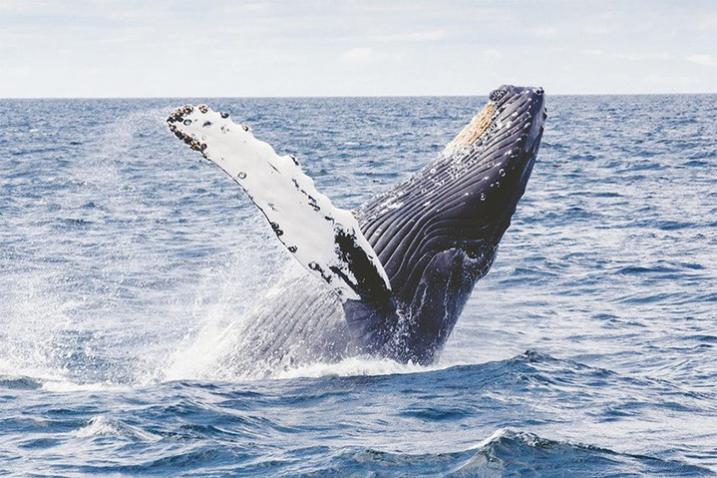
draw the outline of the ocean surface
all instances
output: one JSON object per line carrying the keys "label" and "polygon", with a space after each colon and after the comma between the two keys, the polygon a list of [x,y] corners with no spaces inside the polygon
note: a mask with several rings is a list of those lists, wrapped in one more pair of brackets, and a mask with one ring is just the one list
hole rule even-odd
{"label": "ocean surface", "polygon": [[0,100],[0,476],[549,476],[553,477],[717,476],[717,96],[549,96],[546,130],[532,177],[490,273],[477,286],[439,360],[429,368],[360,356],[337,363],[308,363],[269,370],[227,366],[222,358],[235,323],[243,320],[291,260],[240,188],[167,132],[163,120],[178,104],[203,102],[251,125],[256,136],[299,158],[303,168],[338,206],[352,209],[423,166],[484,104],[485,98],[190,99],[123,100]]}

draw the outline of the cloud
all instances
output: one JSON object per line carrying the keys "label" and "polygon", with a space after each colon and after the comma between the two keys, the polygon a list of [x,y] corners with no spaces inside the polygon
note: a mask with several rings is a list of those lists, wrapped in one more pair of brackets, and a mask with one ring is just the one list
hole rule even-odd
{"label": "cloud", "polygon": [[493,49],[487,49],[482,52],[482,53],[485,58],[492,59],[499,59],[503,57],[503,55],[499,50]]}
{"label": "cloud", "polygon": [[624,60],[636,62],[645,61],[663,61],[672,59],[674,57],[670,54],[666,53],[619,53],[614,55],[614,58]]}
{"label": "cloud", "polygon": [[558,35],[558,30],[553,27],[541,27],[533,30],[534,35],[539,38],[556,38]]}
{"label": "cloud", "polygon": [[606,35],[611,33],[615,31],[615,29],[613,26],[603,25],[589,25],[584,28],[583,32],[593,35]]}
{"label": "cloud", "polygon": [[596,56],[600,56],[604,55],[605,51],[601,49],[586,49],[582,50],[582,54]]}
{"label": "cloud", "polygon": [[423,42],[440,40],[446,36],[446,30],[428,30],[424,31],[392,34],[386,35],[379,35],[374,38],[375,40],[385,42]]}
{"label": "cloud", "polygon": [[2,2],[0,2],[0,11],[7,13],[18,13],[31,12],[38,8],[42,8],[44,5],[38,3],[33,1],[27,0],[5,0]]}
{"label": "cloud", "polygon": [[353,48],[343,51],[339,56],[339,62],[349,65],[361,65],[369,63],[376,60],[380,57],[373,49],[364,47],[356,47],[358,48]]}
{"label": "cloud", "polygon": [[692,54],[688,56],[687,55],[686,60],[700,65],[707,66],[712,66],[717,65],[717,59],[709,54]]}
{"label": "cloud", "polygon": [[697,28],[701,31],[706,31],[717,30],[717,15],[709,15],[702,18],[699,22]]}

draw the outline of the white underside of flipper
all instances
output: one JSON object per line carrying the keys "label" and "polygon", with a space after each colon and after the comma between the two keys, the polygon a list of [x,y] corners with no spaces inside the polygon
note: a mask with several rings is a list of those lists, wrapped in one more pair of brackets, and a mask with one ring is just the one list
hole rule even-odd
{"label": "white underside of flipper", "polygon": [[[321,278],[343,299],[360,299],[361,284],[368,281],[390,291],[389,280],[376,254],[362,233],[356,220],[351,212],[334,206],[328,197],[316,190],[312,179],[303,173],[296,160],[289,155],[279,156],[270,145],[255,138],[247,126],[234,123],[226,114],[221,114],[201,105],[196,107],[188,106],[180,108],[167,119],[170,130],[192,148],[202,153],[206,159],[217,165],[241,186],[268,220],[278,238],[299,262],[310,272]],[[364,260],[357,260],[357,256],[365,254]]]}

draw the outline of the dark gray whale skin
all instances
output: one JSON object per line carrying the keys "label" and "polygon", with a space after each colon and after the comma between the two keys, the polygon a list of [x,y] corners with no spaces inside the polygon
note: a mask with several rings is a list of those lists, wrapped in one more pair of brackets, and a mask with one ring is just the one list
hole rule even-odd
{"label": "dark gray whale skin", "polygon": [[476,282],[487,273],[495,257],[498,245],[524,192],[538,152],[546,117],[543,89],[505,85],[492,92],[483,114],[488,121],[472,141],[442,154],[417,173],[356,211],[361,230],[377,254],[390,280],[391,293],[363,294],[361,301],[341,301],[320,287],[307,287],[305,280],[297,278],[284,285],[288,293],[275,297],[252,318],[243,334],[257,339],[244,340],[245,353],[291,365],[308,360],[335,360],[357,354],[365,354],[421,364],[431,363],[445,344]]}
{"label": "dark gray whale skin", "polygon": [[[348,301],[343,306],[353,337],[367,350],[404,362],[430,363],[445,343],[477,281],[487,273],[494,259],[498,245],[524,192],[538,152],[546,116],[543,89],[504,85],[491,93],[489,105],[494,109],[492,123],[473,144],[440,156],[410,178],[359,210],[360,228],[378,255],[390,280],[393,294],[377,303]],[[386,208],[387,201],[400,207]]]}

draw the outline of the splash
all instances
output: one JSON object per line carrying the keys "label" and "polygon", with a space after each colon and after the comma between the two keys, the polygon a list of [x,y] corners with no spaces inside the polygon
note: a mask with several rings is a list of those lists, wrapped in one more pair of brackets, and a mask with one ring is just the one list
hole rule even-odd
{"label": "splash", "polygon": [[[234,380],[254,375],[252,370],[247,374],[246,367],[240,369],[232,365],[233,359],[242,348],[246,329],[253,317],[252,313],[261,307],[280,291],[283,283],[303,273],[298,265],[288,261],[283,263],[284,271],[280,274],[266,270],[266,263],[260,259],[261,251],[246,250],[234,257],[232,263],[227,265],[220,273],[205,278],[196,298],[192,315],[198,325],[188,332],[171,353],[169,360],[159,369],[155,371],[156,375],[145,378],[145,382],[154,380],[205,379]],[[271,280],[279,281],[273,287],[268,284]],[[206,296],[214,296],[207,301]]]}
{"label": "splash", "polygon": [[3,326],[0,332],[0,342],[4,345],[0,350],[0,375],[33,377],[48,380],[61,380],[68,376],[69,369],[68,359],[72,354],[75,345],[72,332],[76,326],[72,317],[72,311],[83,304],[74,300],[62,300],[53,290],[52,284],[59,280],[59,274],[48,271],[41,273],[30,269],[21,280],[16,280],[14,287],[4,292],[4,299],[0,305],[0,314],[3,318]]}
{"label": "splash", "polygon": [[446,368],[452,365],[423,366],[409,362],[405,364],[388,359],[380,359],[367,356],[358,356],[344,359],[334,363],[318,362],[276,371],[271,377],[277,379],[312,378],[317,378],[327,376],[336,376],[340,377],[353,376],[373,376],[418,373]]}

